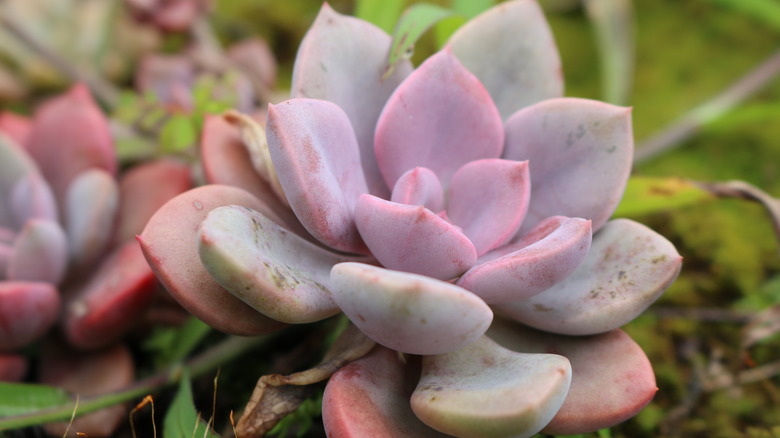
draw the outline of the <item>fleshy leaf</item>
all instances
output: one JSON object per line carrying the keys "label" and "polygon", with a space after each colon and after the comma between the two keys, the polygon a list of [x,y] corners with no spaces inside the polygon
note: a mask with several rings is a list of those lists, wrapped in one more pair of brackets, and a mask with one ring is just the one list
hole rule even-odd
{"label": "fleshy leaf", "polygon": [[288,228],[300,235],[308,234],[293,213],[276,195],[267,182],[258,175],[253,166],[247,149],[244,145],[238,128],[227,121],[223,117],[207,116],[203,127],[201,143],[201,159],[206,180],[212,184],[229,185],[245,190],[257,197],[272,210],[273,210]]}
{"label": "fleshy leaf", "polygon": [[504,120],[521,108],[546,99],[563,96],[563,80],[560,57],[549,26],[539,5],[533,0],[516,0],[501,3],[466,23],[448,40],[453,52],[469,71],[475,74],[492,96]]}
{"label": "fleshy leaf", "polygon": [[[21,178],[32,172],[38,172],[37,167],[33,160],[27,155],[23,148],[10,138],[0,132],[0,205],[6,206],[11,205],[11,195],[13,188]],[[0,227],[17,228],[17,220],[13,209],[9,208],[0,208]]]}
{"label": "fleshy leaf", "polygon": [[367,194],[359,199],[355,214],[358,229],[371,252],[382,265],[390,269],[415,273],[443,280],[448,280],[456,277],[470,268],[477,261],[477,254],[473,244],[469,240],[459,229],[424,207],[392,203]]}
{"label": "fleshy leaf", "polygon": [[7,111],[0,112],[0,133],[5,134],[19,145],[23,147],[26,147],[32,127],[32,121],[27,117],[15,114]]}
{"label": "fleshy leaf", "polygon": [[638,413],[653,397],[657,390],[654,374],[649,360],[639,345],[624,332],[618,329],[597,335],[572,337],[542,332],[502,319],[497,319],[488,332],[488,336],[503,346],[515,351],[529,353],[553,353],[562,355],[569,359],[572,369],[572,380],[568,394],[561,408],[551,422],[544,429],[545,434],[558,435],[569,435],[586,433],[613,426],[624,421]]}
{"label": "fleshy leaf", "polygon": [[[128,348],[121,344],[116,344],[106,349],[74,354],[73,350],[63,343],[50,340],[42,346],[39,374],[41,382],[64,389],[74,394],[85,396],[104,394],[124,388],[133,382],[135,371],[132,357]],[[72,423],[66,422],[49,423],[45,425],[47,433],[53,436],[66,436],[66,430],[76,430],[88,436],[112,436],[123,420],[127,422],[127,405],[117,404],[76,418]]]}
{"label": "fleshy leaf", "polygon": [[578,218],[568,218],[557,216],[543,221],[523,238],[519,242],[507,245],[487,254],[479,260],[478,264],[464,274],[456,284],[476,294],[490,304],[528,298],[548,289],[571,274],[587,255],[591,244],[591,232],[590,221]]}
{"label": "fleshy leaf", "polygon": [[390,98],[377,123],[375,142],[375,151],[380,170],[388,186],[392,186],[407,171],[416,167],[426,167],[435,172],[446,189],[454,172],[468,162],[483,158],[499,158],[503,147],[504,132],[500,116],[490,96],[475,76],[465,69],[449,50],[445,49],[429,58],[403,82]]}
{"label": "fleshy leaf", "polygon": [[172,107],[191,110],[193,105],[192,98],[192,90],[195,79],[195,64],[188,56],[180,55],[149,54],[143,57],[139,63],[135,76],[135,84],[138,90],[144,94],[151,93],[161,102]]}
{"label": "fleshy leaf", "polygon": [[75,177],[68,191],[64,208],[65,214],[66,232],[68,236],[69,250],[74,263],[78,266],[87,266],[97,261],[111,242],[119,203],[119,188],[117,183],[110,174],[103,170],[95,168],[83,172]]}
{"label": "fleshy leaf", "polygon": [[57,205],[52,192],[48,185],[38,172],[28,172],[25,176],[18,180],[11,191],[10,203],[5,205],[10,207],[16,219],[16,224],[20,227],[30,219],[42,219],[54,222],[58,222],[58,214]]}
{"label": "fleshy leaf", "polygon": [[18,354],[10,354],[0,353],[0,382],[17,382],[22,380],[27,373],[28,369],[28,362],[25,356]]}
{"label": "fleshy leaf", "polygon": [[378,438],[401,437],[442,438],[446,436],[424,425],[413,413],[409,404],[409,399],[416,384],[419,371],[419,364],[415,358],[408,358],[413,364],[402,362],[397,352],[378,346],[370,354],[342,368],[331,377],[325,389],[322,404],[323,422],[329,436],[345,438],[358,438],[373,437]]}
{"label": "fleshy leaf", "polygon": [[103,169],[113,176],[117,171],[116,153],[107,120],[92,98],[86,86],[79,84],[74,86],[66,93],[51,100],[43,105],[36,111],[33,128],[29,138],[28,150],[40,167],[43,174],[49,183],[58,200],[63,200],[73,177],[92,167]]}
{"label": "fleshy leaf", "polygon": [[642,225],[627,219],[617,219],[609,222],[594,236],[590,251],[578,268],[569,276],[551,288],[529,299],[515,301],[497,306],[499,311],[522,323],[550,332],[574,335],[584,335],[600,333],[612,330],[632,320],[654,302],[674,280],[680,271],[682,259],[672,244],[662,236]]}
{"label": "fleshy leaf", "polygon": [[154,275],[143,256],[138,243],[134,240],[129,240],[104,259],[88,282],[72,291],[67,292],[65,319],[65,331],[70,344],[80,348],[91,349],[106,346],[116,341],[137,324],[141,315],[151,304],[157,284]]}
{"label": "fleshy leaf", "polygon": [[254,335],[270,332],[284,325],[263,315],[241,301],[219,285],[204,268],[199,257],[197,236],[199,225],[211,210],[226,205],[242,205],[263,212],[266,216],[275,217],[262,202],[247,192],[234,187],[218,185],[207,185],[186,192],[170,200],[154,214],[138,239],[146,258],[157,277],[173,297],[190,312],[217,330],[240,335]]}
{"label": "fleshy leaf", "polygon": [[49,283],[39,282],[26,282],[0,281],[0,351],[14,350],[42,337],[55,322],[59,312],[60,300],[59,293],[55,287]]}
{"label": "fleshy leaf", "polygon": [[368,191],[360,162],[360,152],[348,118],[340,108],[331,102],[309,99],[292,99],[277,105],[270,106],[267,125],[269,150],[278,176],[288,201],[296,215],[307,230],[315,237],[332,248],[349,252],[366,253],[365,246],[356,229],[353,215],[357,197]]}
{"label": "fleshy leaf", "polygon": [[334,264],[350,259],[316,246],[279,226],[260,213],[241,206],[226,206],[212,210],[201,224],[199,235],[199,248],[201,261],[213,278],[235,296],[258,311],[276,320],[291,323],[303,323],[317,321],[340,312],[329,291],[330,271]]}
{"label": "fleshy leaf", "polygon": [[522,228],[526,231],[545,218],[557,215],[591,219],[594,233],[608,220],[621,198],[630,172],[633,153],[633,137],[631,125],[630,109],[590,100],[574,98],[561,98],[544,101],[514,113],[506,123],[506,147],[503,158],[514,160],[530,160],[533,184],[528,216]]}
{"label": "fleshy leaf", "polygon": [[487,329],[492,319],[492,311],[482,300],[462,288],[424,276],[391,270],[364,264],[348,262],[335,265],[331,273],[332,294],[343,311],[357,327],[373,340],[391,349],[412,354],[436,354],[456,350],[479,338]]}
{"label": "fleshy leaf", "polygon": [[342,108],[349,118],[359,144],[361,161],[370,193],[388,198],[391,185],[386,185],[378,169],[374,152],[374,132],[378,118],[389,96],[412,70],[411,62],[401,61],[396,64],[394,71],[389,77],[382,78],[388,66],[387,59],[390,51],[391,37],[375,26],[362,20],[336,13],[326,2],[322,7],[317,18],[301,43],[295,62],[291,92],[292,97],[304,97],[328,100]]}
{"label": "fleshy leaf", "polygon": [[531,437],[548,424],[563,403],[569,388],[572,372],[569,362],[565,357],[552,354],[530,354],[511,352],[484,336],[478,340],[452,353],[423,357],[421,379],[411,398],[412,409],[418,417],[429,426],[444,433],[460,437],[509,437],[518,438]]}
{"label": "fleshy leaf", "polygon": [[391,202],[410,205],[421,205],[434,212],[438,213],[444,209],[444,195],[442,186],[435,173],[429,169],[422,167],[417,167],[404,173],[396,182],[392,191]]}
{"label": "fleshy leaf", "polygon": [[173,160],[161,160],[138,165],[122,174],[119,183],[120,202],[119,206],[118,221],[113,241],[118,245],[132,238],[141,232],[149,219],[165,202],[192,187],[192,182],[189,166]]}
{"label": "fleshy leaf", "polygon": [[463,232],[475,246],[478,255],[482,255],[489,251],[510,241],[518,231],[527,212],[531,187],[527,163],[496,159],[471,161],[459,169],[453,176],[448,192],[447,213],[449,220],[454,224],[462,228]]}
{"label": "fleshy leaf", "polygon": [[8,261],[6,276],[7,280],[20,281],[38,281],[58,284],[63,278],[68,264],[67,243],[65,234],[57,223],[45,220],[34,219],[27,222],[15,241],[11,257]]}

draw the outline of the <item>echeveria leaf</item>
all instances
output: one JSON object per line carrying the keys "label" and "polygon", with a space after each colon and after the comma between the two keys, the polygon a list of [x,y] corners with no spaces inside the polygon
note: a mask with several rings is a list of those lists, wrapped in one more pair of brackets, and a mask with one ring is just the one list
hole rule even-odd
{"label": "echeveria leaf", "polygon": [[40,282],[28,282],[0,281],[0,350],[7,351],[20,348],[43,336],[56,321],[60,308],[60,296],[58,290],[48,283]]}
{"label": "echeveria leaf", "polygon": [[504,136],[503,122],[490,96],[475,76],[465,69],[449,50],[444,50],[430,57],[402,83],[389,99],[377,123],[375,143],[375,151],[379,168],[387,184],[392,187],[400,176],[414,167],[425,167],[434,171],[446,189],[453,174],[461,167],[471,161],[484,158],[498,158],[503,148]]}
{"label": "echeveria leaf", "polygon": [[413,412],[427,425],[442,432],[459,437],[508,437],[519,438],[530,437],[537,433],[552,419],[563,403],[569,388],[572,372],[569,362],[565,357],[551,354],[534,354],[516,353],[502,347],[485,336],[460,349],[450,353],[423,357],[422,372],[420,381],[411,398]]}
{"label": "echeveria leaf", "polygon": [[[9,353],[0,353],[0,382],[6,382],[8,383],[19,382],[23,380],[28,372],[29,364],[27,357],[21,354]],[[5,416],[5,413],[2,412],[2,408],[0,408],[0,416]],[[2,406],[2,401],[0,401],[0,406]],[[3,390],[1,387],[0,392]]]}
{"label": "echeveria leaf", "polygon": [[396,271],[359,263],[350,263],[335,264],[331,273],[332,290],[334,298],[344,312],[357,327],[373,340],[389,348],[412,354],[436,354],[460,348],[482,336],[492,320],[492,311],[482,300],[462,288],[424,276]]}
{"label": "echeveria leaf", "polygon": [[488,336],[503,346],[514,351],[529,353],[546,353],[553,352],[569,359],[572,369],[571,385],[565,401],[552,421],[544,429],[545,433],[555,435],[569,435],[586,433],[613,426],[635,415],[652,399],[657,390],[654,373],[649,360],[639,345],[624,332],[618,329],[598,335],[573,337],[542,332],[502,319],[497,319],[488,332]]}
{"label": "echeveria leaf", "polygon": [[28,221],[17,236],[10,257],[7,261],[6,271],[4,277],[9,280],[20,281],[39,281],[57,285],[63,278],[68,265],[67,242],[66,237],[58,223],[45,220],[32,219]]}
{"label": "echeveria leaf", "polygon": [[429,169],[422,167],[417,167],[406,172],[397,180],[395,185],[392,190],[391,201],[395,203],[411,205],[420,205],[436,213],[441,212],[444,208],[444,195],[442,186],[435,173]]}
{"label": "echeveria leaf", "polygon": [[252,335],[266,333],[280,328],[283,324],[266,317],[241,301],[219,285],[204,268],[200,260],[197,235],[199,225],[210,211],[223,205],[243,205],[263,212],[268,216],[275,217],[273,213],[260,201],[249,193],[235,187],[216,185],[207,185],[186,192],[170,200],[154,214],[138,239],[146,258],[158,279],[178,302],[190,312],[217,330],[242,335]]}
{"label": "echeveria leaf", "polygon": [[361,166],[360,150],[347,115],[336,104],[321,100],[297,98],[269,107],[267,127],[269,149],[277,175],[289,203],[299,220],[312,235],[330,247],[347,252],[365,253],[366,249],[355,226],[353,213],[357,199],[360,195],[368,192],[365,176]]}
{"label": "echeveria leaf", "polygon": [[291,323],[301,323],[317,321],[336,314],[339,310],[330,294],[330,271],[333,265],[350,259],[317,246],[284,229],[256,211],[237,206],[226,206],[212,210],[201,224],[199,235],[199,251],[201,260],[213,278],[234,295],[256,310],[276,320]]}
{"label": "echeveria leaf", "polygon": [[419,372],[419,361],[415,358],[408,358],[409,363],[403,362],[398,353],[378,345],[369,355],[347,365],[331,376],[325,389],[322,404],[323,423],[330,436],[345,438],[392,437],[444,438],[446,436],[424,425],[412,412],[409,399],[417,383]]}
{"label": "echeveria leaf", "polygon": [[500,311],[520,322],[549,332],[574,335],[597,334],[615,329],[632,320],[654,302],[674,280],[680,271],[682,259],[670,242],[645,226],[627,219],[618,219],[609,222],[594,236],[590,251],[578,268],[569,276],[551,288],[530,298],[496,306]]}
{"label": "echeveria leaf", "polygon": [[[29,157],[23,148],[12,139],[0,132],[0,205],[6,206],[11,205],[10,201],[13,188],[24,175],[33,172],[38,172],[37,167],[33,160]],[[14,228],[18,225],[16,216],[11,208],[2,208],[0,211],[0,227],[10,227]]]}
{"label": "echeveria leaf", "polygon": [[633,153],[633,137],[631,125],[631,109],[591,100],[572,98],[560,98],[547,100],[523,109],[512,115],[506,124],[506,146],[503,157],[512,160],[529,160],[532,178],[531,200],[527,217],[522,229],[526,231],[545,218],[557,215],[590,219],[595,233],[610,217],[621,198],[630,172]]}
{"label": "echeveria leaf", "polygon": [[563,80],[560,57],[550,29],[539,5],[534,0],[515,0],[501,3],[466,23],[449,39],[449,44],[453,52],[468,69],[477,76],[493,98],[504,120],[516,111],[524,107],[546,99],[563,96]]}
{"label": "echeveria leaf", "polygon": [[304,97],[328,100],[340,106],[348,116],[360,147],[360,158],[370,193],[384,197],[389,194],[389,186],[385,184],[378,170],[374,152],[374,132],[379,115],[391,93],[412,70],[411,62],[405,60],[397,63],[391,76],[384,77],[388,67],[387,60],[392,40],[384,31],[365,21],[336,13],[326,2],[322,7],[317,18],[301,43],[295,62],[291,90],[292,97]]}
{"label": "echeveria leaf", "polygon": [[98,168],[94,168],[85,171],[75,176],[67,192],[64,206],[66,229],[70,255],[75,265],[81,267],[88,266],[96,262],[105,251],[111,242],[116,219],[116,214],[119,207],[119,186],[110,173]]}

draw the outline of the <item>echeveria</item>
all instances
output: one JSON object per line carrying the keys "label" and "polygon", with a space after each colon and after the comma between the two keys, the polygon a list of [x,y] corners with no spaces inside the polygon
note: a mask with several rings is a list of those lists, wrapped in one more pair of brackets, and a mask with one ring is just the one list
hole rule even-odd
{"label": "echeveria", "polygon": [[[618,329],[648,307],[676,277],[682,260],[669,241],[640,224],[625,219],[609,220],[625,189],[634,147],[629,109],[595,101],[562,97],[561,62],[540,8],[533,0],[516,0],[500,4],[463,26],[443,49],[414,69],[403,60],[386,76],[391,37],[372,25],[324,7],[300,47],[293,76],[292,99],[269,107],[265,131],[247,136],[249,151],[242,149],[237,131],[221,120],[208,120],[203,141],[204,168],[211,185],[181,195],[159,210],[140,237],[146,256],[161,279],[189,310],[221,330],[246,334],[270,331],[282,323],[305,323],[342,312],[381,348],[335,373],[326,390],[322,412],[330,436],[452,436],[525,437],[541,431],[581,433],[616,424],[640,411],[656,390],[652,370],[642,350]],[[602,403],[596,391],[616,394],[614,402]],[[393,351],[422,357],[402,362]],[[272,188],[281,186],[281,199]]]}

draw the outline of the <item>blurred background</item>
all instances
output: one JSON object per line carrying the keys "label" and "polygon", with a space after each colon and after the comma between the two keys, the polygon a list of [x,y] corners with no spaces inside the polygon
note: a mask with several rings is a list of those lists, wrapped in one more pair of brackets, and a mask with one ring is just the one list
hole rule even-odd
{"label": "blurred background", "polygon": [[[624,328],[645,349],[656,371],[659,390],[654,400],[637,417],[617,427],[589,435],[601,437],[780,437],[780,252],[771,209],[779,210],[773,198],[762,203],[705,184],[740,179],[768,196],[780,193],[780,2],[772,0],[541,0],[563,59],[567,96],[598,99],[632,107],[637,152],[635,172],[623,203],[616,214],[644,222],[674,242],[685,259],[681,276],[665,295],[638,319]],[[313,0],[116,1],[96,0],[1,0],[0,9],[0,104],[6,109],[29,115],[39,100],[65,89],[73,80],[87,80],[104,108],[111,114],[125,163],[156,154],[191,154],[203,116],[233,107],[256,108],[285,98],[297,46],[322,4]],[[225,428],[230,410],[239,410],[270,359],[258,351],[223,365],[216,423]],[[391,32],[402,10],[418,1],[399,2],[400,7],[375,12],[381,2],[333,0],[330,6],[342,13],[359,13]],[[439,48],[444,34],[460,23],[456,17],[425,32],[417,43],[412,60],[420,61]],[[196,406],[210,412],[213,376],[194,381]],[[472,12],[496,2],[486,1],[463,2],[439,0],[431,3]],[[305,436],[323,436],[315,410],[304,415],[314,419]],[[288,436],[295,436],[302,429],[293,423]],[[223,66],[228,57],[238,76]],[[170,86],[173,76],[187,86]],[[282,339],[275,342],[289,346],[293,340]],[[141,412],[135,421],[146,423]]]}

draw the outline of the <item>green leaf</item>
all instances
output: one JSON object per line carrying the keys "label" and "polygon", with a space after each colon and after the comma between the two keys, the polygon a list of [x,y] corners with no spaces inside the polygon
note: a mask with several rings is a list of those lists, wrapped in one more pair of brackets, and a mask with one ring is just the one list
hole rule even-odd
{"label": "green leaf", "polygon": [[636,216],[665,211],[693,204],[712,197],[709,193],[696,186],[692,183],[679,178],[669,177],[653,177],[635,176],[630,178],[622,201],[618,206],[613,216],[619,217],[628,216]]}
{"label": "green leaf", "polygon": [[20,383],[8,383],[0,382],[0,417],[5,417],[35,412],[40,410],[64,405],[72,401],[67,392],[60,388],[43,385]]}
{"label": "green leaf", "polygon": [[584,3],[590,20],[595,30],[601,65],[602,92],[606,101],[618,105],[628,105],[634,75],[635,54],[634,32],[634,14],[631,0],[613,0],[609,1],[595,0],[586,0]]}
{"label": "green leaf", "polygon": [[179,362],[186,358],[211,330],[209,326],[200,320],[194,317],[190,317],[184,324],[179,327],[173,328],[158,328],[152,334],[144,343],[144,347],[155,359],[157,367],[161,368]]}
{"label": "green leaf", "polygon": [[775,0],[709,0],[712,2],[717,3],[743,13],[755,19],[763,22],[777,30],[780,30],[780,3]]}
{"label": "green leaf", "polygon": [[166,122],[163,126],[160,133],[160,139],[162,150],[167,153],[182,151],[192,146],[196,143],[198,137],[195,125],[189,116],[178,114],[173,114]]}
{"label": "green leaf", "polygon": [[454,13],[449,9],[428,3],[417,3],[406,10],[401,17],[395,29],[393,36],[393,40],[388,60],[389,68],[386,75],[389,75],[398,61],[411,58],[413,51],[414,45],[423,33],[436,23],[443,19],[452,15]]}
{"label": "green leaf", "polygon": [[404,0],[357,0],[355,10],[355,16],[372,23],[376,25],[388,33],[392,32],[394,26],[401,12],[405,2]]}
{"label": "green leaf", "polygon": [[468,21],[491,7],[495,4],[495,0],[453,0],[451,4],[451,9],[456,15],[445,18],[437,23],[434,30],[436,37],[436,41],[439,48],[443,47],[451,35],[460,27]]}
{"label": "green leaf", "polygon": [[164,438],[189,438],[198,437],[219,438],[219,435],[212,430],[205,421],[199,418],[194,405],[193,400],[189,375],[188,371],[185,369],[183,373],[177,393],[169,408],[164,420]]}

